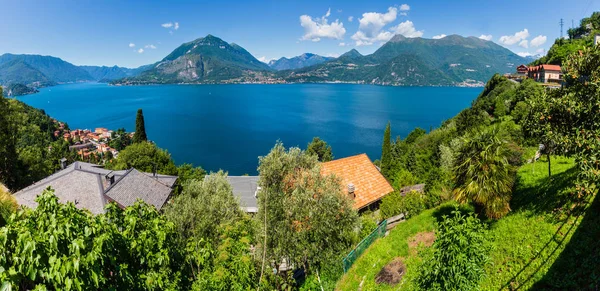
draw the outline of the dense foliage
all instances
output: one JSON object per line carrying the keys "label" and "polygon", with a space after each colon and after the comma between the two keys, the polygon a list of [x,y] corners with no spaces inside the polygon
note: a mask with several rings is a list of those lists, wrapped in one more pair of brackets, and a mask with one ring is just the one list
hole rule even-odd
{"label": "dense foliage", "polygon": [[471,201],[482,207],[487,217],[498,219],[506,214],[511,209],[509,204],[517,168],[510,164],[509,160],[513,154],[505,136],[500,126],[496,125],[465,138],[463,145],[459,150],[456,157],[454,172],[454,182],[455,186],[454,197],[459,202]]}
{"label": "dense foliage", "polygon": [[180,254],[174,243],[175,232],[173,225],[158,214],[154,208],[139,202],[123,211],[113,204],[108,206],[106,215],[91,215],[89,212],[77,209],[74,204],[60,204],[52,191],[46,191],[37,198],[39,205],[35,210],[23,209],[0,230],[0,279],[5,287],[23,289],[43,288],[67,290],[82,290],[115,288],[122,289],[155,290],[178,289],[183,280],[178,262]]}
{"label": "dense foliage", "polygon": [[133,138],[133,142],[136,143],[144,142],[148,140],[147,137],[145,127],[145,123],[142,109],[138,109],[136,117],[136,129]]}
{"label": "dense foliage", "polygon": [[475,290],[484,273],[483,267],[488,259],[483,226],[477,218],[471,215],[464,215],[457,209],[448,217],[444,216],[443,221],[437,224],[436,239],[430,253],[430,257],[424,258],[423,263],[420,267],[417,279],[417,285],[423,290]]}
{"label": "dense foliage", "polygon": [[116,170],[125,170],[133,167],[140,171],[151,173],[155,173],[169,175],[177,175],[177,169],[169,153],[165,150],[158,148],[155,144],[148,142],[141,142],[132,144],[119,153],[117,158],[106,164],[105,168]]}
{"label": "dense foliage", "polygon": [[314,137],[313,139],[307,146],[306,152],[317,156],[319,161],[322,162],[327,162],[333,160],[333,157],[331,147],[323,140],[322,140],[318,137]]}
{"label": "dense foliage", "polygon": [[384,197],[380,209],[380,213],[382,218],[387,218],[398,215],[402,213],[405,215],[405,218],[409,218],[415,216],[419,214],[426,209],[426,205],[421,193],[414,191],[407,192],[405,196],[403,196],[398,192],[396,191]]}
{"label": "dense foliage", "polygon": [[382,152],[380,164],[381,171],[382,175],[388,177],[391,166],[391,132],[390,123],[389,121],[385,128],[382,146]]}
{"label": "dense foliage", "polygon": [[53,173],[60,168],[59,159],[66,158],[70,161],[77,159],[76,155],[68,149],[68,145],[64,140],[54,137],[53,132],[58,128],[58,124],[41,110],[35,109],[17,100],[0,97],[0,143],[0,182],[4,183],[8,188],[14,191],[29,185]]}
{"label": "dense foliage", "polygon": [[259,240],[261,252],[261,278],[272,269],[278,269],[279,264],[285,259],[288,265],[303,267],[308,274],[318,274],[320,268],[332,263],[339,266],[339,260],[354,242],[354,230],[357,225],[357,215],[351,204],[351,200],[343,194],[338,180],[333,176],[324,177],[320,173],[317,157],[297,148],[286,149],[278,142],[268,155],[259,159],[260,184],[261,189],[258,195],[259,211],[256,217],[257,223],[261,226],[259,232]]}

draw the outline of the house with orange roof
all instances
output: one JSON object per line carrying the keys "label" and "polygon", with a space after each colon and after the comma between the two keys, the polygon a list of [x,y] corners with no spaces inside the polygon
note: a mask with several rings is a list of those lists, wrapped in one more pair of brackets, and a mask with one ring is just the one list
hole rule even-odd
{"label": "house with orange roof", "polygon": [[343,190],[354,202],[353,207],[358,210],[365,209],[377,205],[383,197],[393,192],[393,188],[379,170],[372,162],[366,154],[361,154],[353,156],[322,163],[321,168],[321,174],[326,176],[329,175],[334,175],[340,178]]}
{"label": "house with orange roof", "polygon": [[538,82],[545,83],[562,83],[562,68],[558,65],[543,64],[538,66],[528,67],[528,77],[533,79]]}

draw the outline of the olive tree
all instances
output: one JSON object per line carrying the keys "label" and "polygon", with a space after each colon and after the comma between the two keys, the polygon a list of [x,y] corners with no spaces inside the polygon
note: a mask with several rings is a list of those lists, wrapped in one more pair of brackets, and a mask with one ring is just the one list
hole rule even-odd
{"label": "olive tree", "polygon": [[319,268],[334,258],[339,258],[353,243],[353,233],[358,221],[356,212],[352,207],[351,201],[343,192],[337,177],[321,175],[317,157],[296,148],[285,149],[282,143],[278,142],[268,155],[259,159],[260,186],[261,190],[258,195],[259,212],[256,218],[261,226],[259,233],[259,241],[262,252],[262,272],[266,264],[275,263],[270,267],[276,267],[285,259],[287,263],[297,267],[302,267],[309,273],[318,272]]}

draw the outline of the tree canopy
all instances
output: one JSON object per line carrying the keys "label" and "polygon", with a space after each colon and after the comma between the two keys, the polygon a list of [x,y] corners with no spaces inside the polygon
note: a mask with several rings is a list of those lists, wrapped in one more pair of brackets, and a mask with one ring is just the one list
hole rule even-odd
{"label": "tree canopy", "polygon": [[319,161],[323,162],[327,162],[333,160],[333,157],[331,147],[323,140],[322,140],[318,137],[314,137],[313,139],[307,146],[306,152],[317,156]]}
{"label": "tree canopy", "polygon": [[144,142],[148,140],[146,134],[144,117],[142,109],[138,109],[136,117],[136,130],[133,137],[133,142],[136,143]]}

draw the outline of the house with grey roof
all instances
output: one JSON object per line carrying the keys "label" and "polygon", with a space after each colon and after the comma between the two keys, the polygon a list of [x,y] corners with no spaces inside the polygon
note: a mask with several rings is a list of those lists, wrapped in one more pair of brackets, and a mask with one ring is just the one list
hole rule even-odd
{"label": "house with grey roof", "polygon": [[233,189],[233,194],[239,198],[241,207],[245,212],[250,213],[258,213],[258,205],[257,196],[259,189],[258,184],[259,176],[228,176],[227,178],[229,182]]}
{"label": "house with grey roof", "polygon": [[98,165],[81,162],[75,162],[60,171],[14,194],[19,205],[23,205],[33,208],[37,207],[36,197],[49,187],[55,190],[55,194],[61,203],[72,202],[80,209],[86,209],[95,214],[103,213],[106,203],[114,202],[122,208],[133,205],[136,200],[140,199],[160,210],[169,198],[177,181],[177,176],[172,176],[141,172],[132,168],[128,170],[116,171],[107,170]]}

